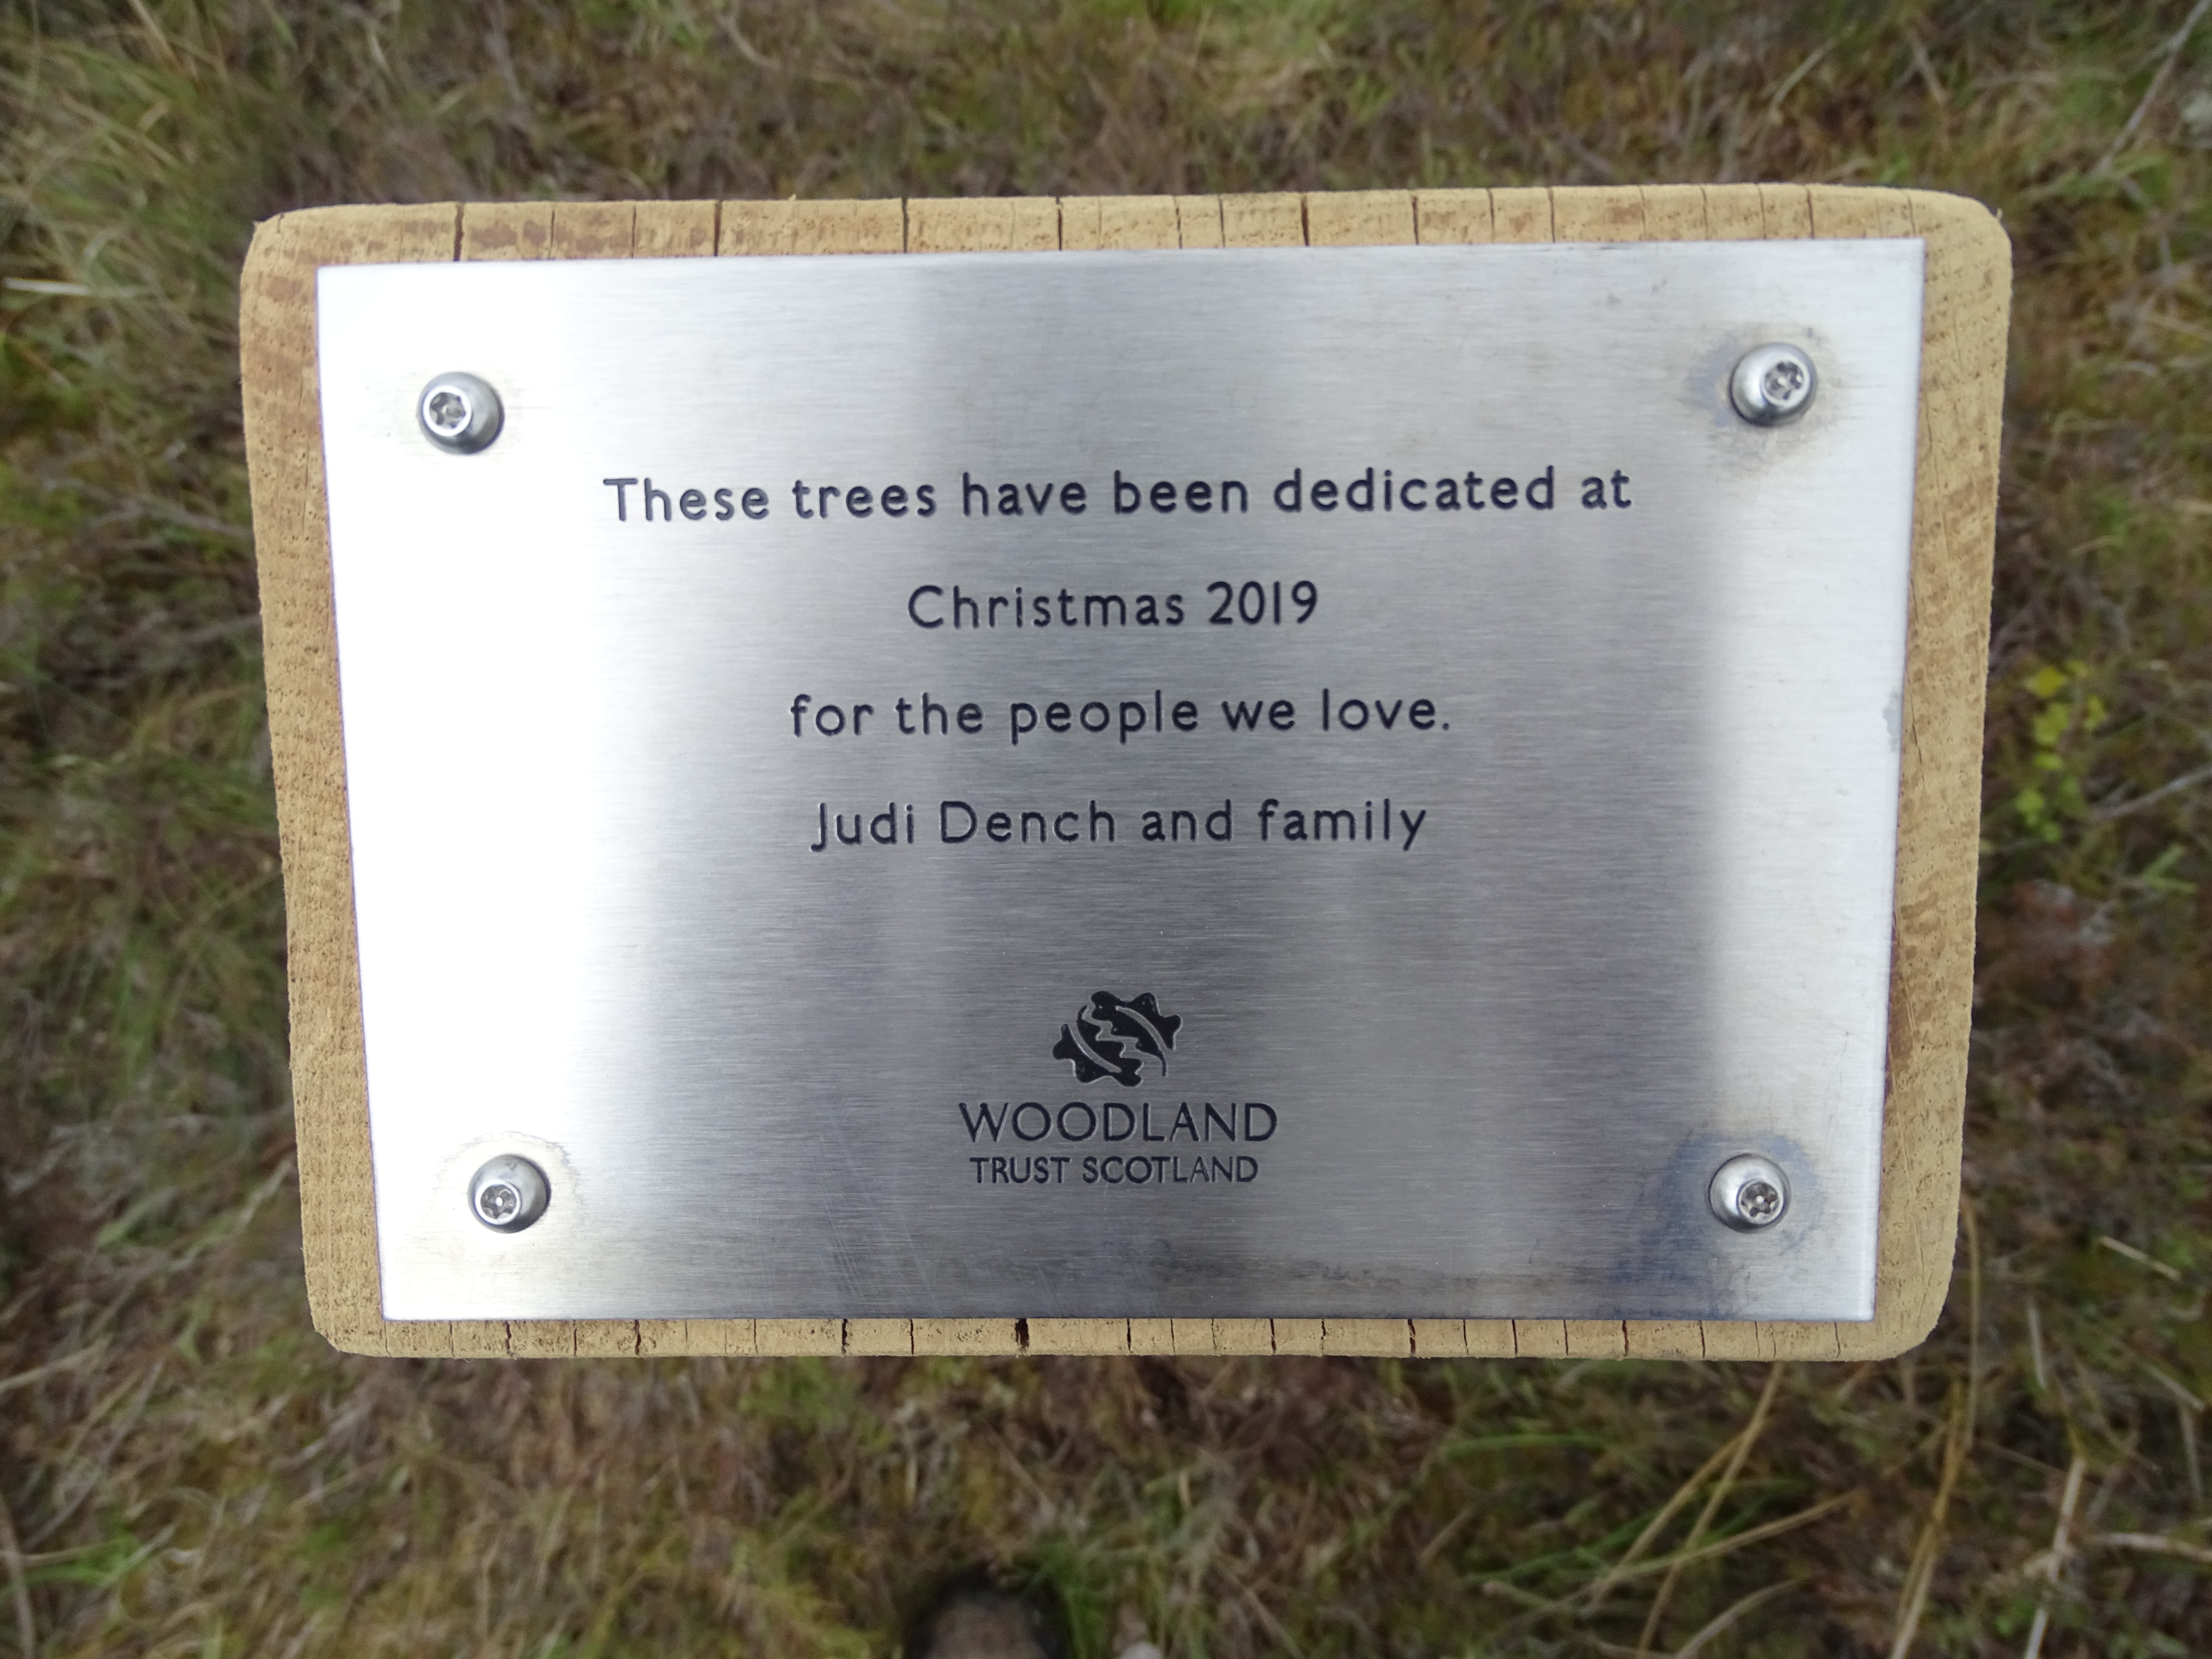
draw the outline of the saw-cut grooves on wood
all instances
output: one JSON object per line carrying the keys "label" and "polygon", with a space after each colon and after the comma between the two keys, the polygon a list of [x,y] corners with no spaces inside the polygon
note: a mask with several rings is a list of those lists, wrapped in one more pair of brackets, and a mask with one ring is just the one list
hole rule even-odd
{"label": "saw-cut grooves on wood", "polygon": [[[388,1356],[1232,1354],[1849,1360],[1891,1357],[1923,1340],[1942,1309],[1954,1261],[1971,995],[1982,744],[2000,420],[2010,289],[2010,244],[1990,213],[1969,199],[1924,191],[1817,185],[1729,185],[1122,198],[427,204],[302,210],[259,225],[245,269],[240,307],[245,410],[287,908],[292,1061],[307,1276],[316,1328],[341,1351]],[[315,270],[325,264],[499,259],[1558,242],[1836,239],[1921,237],[1927,256],[1875,1318],[1865,1323],[1405,1319],[944,1318],[393,1322],[381,1316],[315,350]]]}

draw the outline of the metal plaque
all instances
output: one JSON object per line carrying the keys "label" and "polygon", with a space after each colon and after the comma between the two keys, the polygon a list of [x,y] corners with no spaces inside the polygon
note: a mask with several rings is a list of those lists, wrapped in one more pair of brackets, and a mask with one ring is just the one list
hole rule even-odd
{"label": "metal plaque", "polygon": [[1919,241],[1875,241],[703,259],[325,268],[319,279],[321,387],[383,1305],[392,1319],[905,1316],[1322,1316],[1866,1320],[1873,1303],[1923,275]]}

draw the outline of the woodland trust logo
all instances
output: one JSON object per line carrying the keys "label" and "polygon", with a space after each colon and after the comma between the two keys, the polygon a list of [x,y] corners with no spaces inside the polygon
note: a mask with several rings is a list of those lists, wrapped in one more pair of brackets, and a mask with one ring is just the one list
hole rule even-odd
{"label": "woodland trust logo", "polygon": [[[1273,1139],[1280,1124],[1275,1108],[1262,1102],[1160,1102],[1157,1118],[1153,1101],[1069,1101],[1054,1111],[1040,1101],[959,1102],[960,1121],[975,1151],[966,1157],[977,1187],[1154,1188],[1212,1190],[1249,1185],[1261,1176],[1261,1158],[1248,1149]],[[1184,1019],[1163,1012],[1151,992],[1130,999],[1097,990],[1062,1028],[1052,1054],[1068,1062],[1079,1084],[1109,1079],[1127,1090],[1138,1086],[1147,1060],[1155,1060],[1164,1078]],[[1033,1149],[1055,1133],[1065,1152]],[[999,1146],[1006,1130],[1026,1151]]]}
{"label": "woodland trust logo", "polygon": [[1150,991],[1126,1000],[1109,991],[1096,991],[1070,1024],[1063,1025],[1052,1054],[1070,1063],[1078,1081],[1085,1084],[1109,1077],[1125,1089],[1137,1086],[1146,1055],[1157,1060],[1163,1078],[1168,1072],[1168,1056],[1183,1022],[1181,1017],[1163,1012]]}

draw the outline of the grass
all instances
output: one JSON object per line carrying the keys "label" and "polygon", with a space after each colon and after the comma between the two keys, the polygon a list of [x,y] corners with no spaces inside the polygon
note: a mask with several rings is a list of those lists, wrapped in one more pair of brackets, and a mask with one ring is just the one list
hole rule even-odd
{"label": "grass", "polygon": [[[2212,1650],[2202,1403],[2211,1389],[2212,659],[2212,24],[2179,3],[1487,6],[1420,0],[951,5],[944,0],[426,5],[401,0],[0,0],[0,1650],[74,1655],[888,1653],[933,1585],[977,1562],[1057,1590],[1081,1656],[1148,1635],[1172,1654],[2179,1654]],[[234,273],[254,217],[308,202],[473,197],[1157,191],[1780,177],[1957,188],[2002,210],[2020,260],[1993,641],[1981,959],[1958,1289],[1933,1340],[1901,1361],[1856,1368],[1187,1361],[488,1364],[362,1361],[332,1355],[306,1324],[284,1067],[283,938],[235,384]]]}

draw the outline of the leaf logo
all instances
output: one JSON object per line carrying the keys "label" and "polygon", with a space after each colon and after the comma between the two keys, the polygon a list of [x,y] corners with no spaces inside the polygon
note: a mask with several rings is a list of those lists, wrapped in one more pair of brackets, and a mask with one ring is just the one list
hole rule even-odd
{"label": "leaf logo", "polygon": [[1146,1056],[1157,1060],[1163,1077],[1168,1073],[1168,1052],[1173,1049],[1183,1019],[1161,1011],[1153,994],[1148,992],[1126,1000],[1108,991],[1095,992],[1071,1024],[1064,1024],[1052,1055],[1069,1061],[1079,1082],[1087,1083],[1109,1077],[1125,1089],[1137,1086]]}

